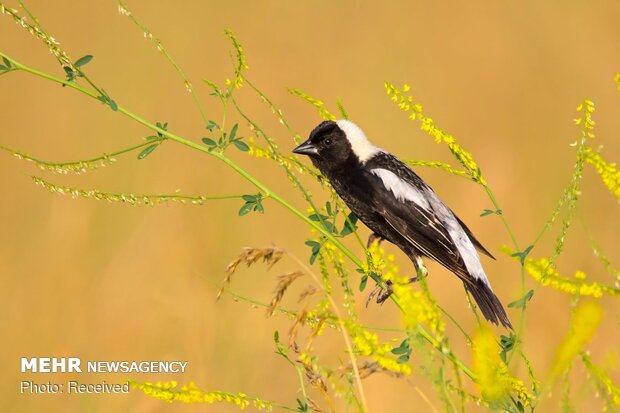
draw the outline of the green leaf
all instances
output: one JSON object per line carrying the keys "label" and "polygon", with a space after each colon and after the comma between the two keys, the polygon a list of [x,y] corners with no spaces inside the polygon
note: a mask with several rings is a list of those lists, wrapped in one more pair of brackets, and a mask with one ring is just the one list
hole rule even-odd
{"label": "green leaf", "polygon": [[146,140],[156,140],[160,139],[160,137],[156,135],[151,135],[144,138]]}
{"label": "green leaf", "polygon": [[326,202],[326,206],[325,206],[327,214],[330,216],[334,215],[332,213],[332,209],[331,204],[328,200],[328,202]]}
{"label": "green leaf", "polygon": [[334,224],[330,221],[328,221],[329,217],[325,215],[314,213],[316,214],[313,214],[309,215],[309,219],[316,222],[320,222],[326,230],[330,232],[331,233],[335,234],[338,232]]}
{"label": "green leaf", "polygon": [[[70,81],[70,82],[75,80],[75,73],[71,67],[67,66],[63,66],[64,72],[65,70],[67,80]],[[106,101],[101,99],[103,97],[101,96],[100,96],[96,98],[100,100],[105,103],[106,103]]]}
{"label": "green leaf", "polygon": [[358,220],[357,216],[352,212],[348,215],[348,216],[343,228],[340,233],[341,236],[346,236],[356,231],[357,227],[356,224]]}
{"label": "green leaf", "polygon": [[216,147],[217,145],[217,143],[212,139],[207,137],[203,137],[202,140],[203,143],[209,146]]}
{"label": "green leaf", "polygon": [[77,60],[74,64],[74,67],[78,68],[87,64],[93,59],[93,56],[91,55],[85,55]]}
{"label": "green leaf", "polygon": [[500,344],[502,348],[502,350],[500,353],[500,358],[505,362],[503,363],[507,363],[507,353],[511,351],[514,347],[516,340],[516,336],[515,334],[511,332],[509,336],[501,335],[500,338]]}
{"label": "green leaf", "polygon": [[524,407],[521,401],[516,400],[518,401],[514,401],[515,404],[519,412],[520,413],[525,413]]}
{"label": "green leaf", "polygon": [[229,140],[234,142],[236,134],[238,128],[238,124],[235,124],[232,128],[230,134]]}
{"label": "green leaf", "polygon": [[333,234],[337,234],[338,232],[338,231],[334,224],[330,221],[322,221],[322,223],[325,229],[331,233]]}
{"label": "green leaf", "polygon": [[403,364],[408,362],[410,357],[410,355],[408,354],[404,354],[397,358],[396,362]]}
{"label": "green leaf", "polygon": [[[107,92],[106,93],[105,89],[101,89],[102,95],[98,96],[97,97],[98,100],[105,104],[109,105],[110,107],[113,111],[117,111],[118,110],[118,106],[115,101],[111,99]],[[67,70],[66,66],[64,70]]]}
{"label": "green leaf", "polygon": [[258,199],[256,202],[254,210],[260,213],[264,213],[264,208],[261,199]]}
{"label": "green leaf", "polygon": [[521,265],[524,265],[525,261],[527,256],[533,248],[535,246],[533,245],[529,245],[525,250],[521,252],[517,252],[513,254],[512,253],[511,256],[520,258]]}
{"label": "green leaf", "polygon": [[368,278],[369,278],[367,274],[363,274],[360,280],[359,291],[362,292],[365,290],[367,284]]}
{"label": "green leaf", "polygon": [[528,302],[530,301],[534,294],[534,290],[529,290],[524,296],[519,299],[508,304],[509,309],[510,308],[521,308],[525,309],[527,305]]}
{"label": "green leaf", "polygon": [[253,202],[246,202],[240,209],[238,213],[239,216],[244,216],[246,215],[254,209],[255,205],[255,203]]}
{"label": "green leaf", "polygon": [[296,399],[298,406],[296,411],[303,413],[308,412],[309,410],[309,405],[301,400],[300,399]]}
{"label": "green leaf", "polygon": [[493,214],[500,215],[502,214],[502,210],[496,210],[484,209],[484,211],[480,214],[480,218],[481,217],[487,216]]}
{"label": "green leaf", "polygon": [[7,60],[9,59],[3,56],[2,59],[4,63],[4,65],[8,68],[12,68],[12,64],[10,60]]}
{"label": "green leaf", "polygon": [[288,359],[288,352],[287,348],[283,345],[281,343],[279,339],[279,332],[276,330],[273,337],[274,338],[274,342],[276,346],[276,353],[279,354]]}
{"label": "green leaf", "polygon": [[211,131],[215,128],[215,129],[219,129],[219,125],[214,121],[212,120],[208,120],[208,122],[206,126],[206,130],[207,128],[210,132]]}
{"label": "green leaf", "polygon": [[408,361],[410,357],[412,351],[410,347],[408,338],[404,339],[399,346],[392,349],[390,353],[397,355],[401,355],[401,357],[399,357],[397,361],[402,360],[398,362],[401,363]]}
{"label": "green leaf", "polygon": [[145,158],[151,154],[159,145],[158,143],[150,145],[143,150],[142,150],[138,156],[138,159],[141,160]]}
{"label": "green leaf", "polygon": [[256,195],[249,195],[245,194],[247,195],[242,195],[242,199],[246,201],[246,202],[253,203],[260,197],[260,194]]}
{"label": "green leaf", "polygon": [[400,346],[402,347],[393,348],[391,351],[393,354],[397,355],[401,354],[405,354],[409,352],[409,348]]}
{"label": "green leaf", "polygon": [[237,148],[238,149],[244,152],[250,151],[248,150],[250,149],[249,147],[246,143],[240,140],[237,140],[233,141],[234,144]]}
{"label": "green leaf", "polygon": [[8,71],[9,69],[9,68],[2,65],[0,65],[0,71]]}
{"label": "green leaf", "polygon": [[319,253],[321,248],[321,244],[318,242],[311,240],[305,241],[305,245],[311,247],[311,255],[309,261],[311,265],[314,263]]}

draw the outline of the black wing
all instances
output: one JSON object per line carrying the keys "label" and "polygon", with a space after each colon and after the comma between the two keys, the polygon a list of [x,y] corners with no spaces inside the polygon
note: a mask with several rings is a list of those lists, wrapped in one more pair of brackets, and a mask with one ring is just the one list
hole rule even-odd
{"label": "black wing", "polygon": [[[486,319],[496,324],[500,323],[508,328],[512,327],[501,303],[491,289],[483,271],[479,274],[470,274],[455,242],[446,227],[446,222],[460,226],[473,245],[487,255],[492,256],[476,239],[471,232],[451,210],[438,199],[430,187],[423,182],[412,170],[389,154],[382,154],[371,159],[366,166],[370,168],[369,177],[373,191],[371,199],[372,206],[391,231],[381,235],[396,244],[414,260],[413,254],[420,253],[438,262],[454,273],[465,283]],[[371,171],[376,168],[390,171],[397,179],[401,179],[409,185],[408,187],[401,186],[401,192],[409,191],[411,200],[395,196],[394,188],[388,188],[381,177]],[[441,208],[435,208],[440,204]]]}
{"label": "black wing", "polygon": [[[369,179],[371,179],[374,195],[371,199],[372,207],[383,219],[388,226],[394,230],[401,242],[397,242],[389,236],[385,237],[398,244],[402,244],[402,240],[406,241],[421,253],[446,267],[468,283],[472,283],[474,279],[469,273],[454,241],[433,209],[406,199],[398,199],[392,191],[387,188],[380,177],[370,173]],[[414,172],[390,154],[381,154],[368,162],[366,166],[371,170],[377,168],[388,170],[409,184],[413,190],[419,191],[420,198],[427,198],[428,191],[432,191]]]}
{"label": "black wing", "polygon": [[[450,237],[440,224],[432,224],[428,217],[415,206],[407,202],[405,207],[388,203],[375,203],[375,207],[389,226],[404,240],[414,247],[416,251],[438,262],[464,280],[472,280],[459,253]],[[405,253],[411,250],[406,248]]]}

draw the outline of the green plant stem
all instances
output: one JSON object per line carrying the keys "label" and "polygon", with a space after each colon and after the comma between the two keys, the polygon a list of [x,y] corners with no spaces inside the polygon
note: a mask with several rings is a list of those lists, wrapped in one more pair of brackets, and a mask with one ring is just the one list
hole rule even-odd
{"label": "green plant stem", "polygon": [[494,193],[488,185],[483,185],[484,189],[496,210],[501,210],[502,212],[501,214],[498,214],[512,241],[513,245],[517,251],[520,251],[520,248],[513,231],[506,219],[504,214],[495,196]]}
{"label": "green plant stem", "polygon": [[38,164],[55,167],[63,167],[68,165],[89,164],[103,160],[112,157],[127,153],[161,141],[162,139],[146,141],[136,145],[106,154],[94,158],[83,160],[64,162],[51,162],[42,160],[31,156],[25,153],[0,145],[0,149],[21,157],[28,161],[32,161]]}
{"label": "green plant stem", "polygon": [[[297,209],[277,194],[272,191],[261,182],[244,169],[222,153],[214,151],[210,151],[208,147],[194,142],[163,129],[148,121],[119,105],[117,111],[122,114],[174,141],[212,156],[222,161],[251,183],[262,192],[265,196],[270,197],[318,231],[333,243],[357,266],[361,267],[362,261],[345,246],[335,237],[321,226],[307,217],[306,215]],[[22,64],[0,52],[0,56],[5,57],[11,61],[17,70],[22,70],[37,76],[66,86],[81,92],[86,95],[96,100],[98,95],[74,82],[68,81],[48,74]]]}
{"label": "green plant stem", "polygon": [[420,326],[418,329],[418,334],[431,344],[434,347],[439,351],[455,365],[459,367],[463,372],[473,380],[476,381],[476,376],[473,371],[462,362],[450,349],[446,348],[434,337],[425,329]]}
{"label": "green plant stem", "polygon": [[[516,251],[521,251],[521,249],[515,235],[506,218],[503,211],[504,211],[500,206],[496,198],[494,193],[488,185],[484,184],[483,186],[496,211],[502,211],[499,216],[510,237]],[[521,307],[520,315],[516,332],[516,337],[521,337],[523,331],[525,326],[525,311],[526,307],[525,305]],[[525,270],[524,263],[520,263],[521,281],[521,297],[525,296],[526,292],[525,277]],[[517,351],[521,343],[521,340],[517,339],[513,348],[508,355],[507,360],[507,365],[509,365],[513,358],[513,356]]]}
{"label": "green plant stem", "polygon": [[[252,184],[266,196],[271,198],[326,237],[330,241],[348,258],[360,269],[363,263],[351,250],[318,223],[313,221],[304,214],[266,186],[244,169],[222,153],[214,151],[210,151],[208,147],[189,140],[159,127],[119,105],[116,111],[155,131],[171,140],[214,157],[223,162]],[[0,51],[0,57],[5,57],[10,60],[17,70],[21,70],[34,75],[76,90],[94,99],[98,100],[99,95],[85,88],[73,81],[68,81],[19,63]],[[475,379],[474,373],[459,359],[449,349],[446,353],[442,348],[441,343],[434,338],[430,333],[420,326],[419,332],[422,337],[441,352],[471,378]],[[402,307],[397,304],[398,308],[403,311]]]}
{"label": "green plant stem", "polygon": [[166,59],[174,68],[184,82],[186,88],[191,95],[198,110],[199,111],[204,123],[207,124],[208,120],[205,112],[204,107],[195,92],[192,84],[186,74],[169,53],[159,39],[153,37],[149,29],[136,18],[132,12],[130,12],[126,4],[122,0],[118,0],[117,3],[130,14],[127,15],[132,21],[145,35],[147,34],[151,35],[149,38],[156,46],[158,51],[160,51]]}

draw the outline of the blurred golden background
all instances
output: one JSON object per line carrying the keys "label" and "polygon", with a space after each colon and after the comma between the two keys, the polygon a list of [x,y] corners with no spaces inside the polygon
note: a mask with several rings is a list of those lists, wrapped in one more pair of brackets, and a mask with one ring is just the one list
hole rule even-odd
{"label": "blurred golden background", "polygon": [[[248,2],[235,0],[223,2],[129,2],[128,7],[162,42],[191,79],[211,118],[219,121],[221,108],[202,79],[219,82],[232,75],[231,48],[222,31],[232,28],[245,50],[249,67],[247,77],[278,105],[293,128],[304,138],[320,120],[313,108],[287,93],[294,86],[323,101],[336,114],[336,98],[341,98],[350,116],[374,142],[402,158],[455,162],[445,145],[437,145],[391,103],[382,82],[408,83],[429,116],[473,153],[523,246],[527,246],[541,229],[571,177],[579,128],[573,124],[576,106],[586,97],[596,102],[596,146],[603,145],[605,159],[620,160],[620,94],[612,78],[620,69],[620,2],[386,2]],[[118,158],[118,164],[79,176],[50,175],[6,153],[0,153],[2,238],[0,256],[2,278],[0,324],[5,336],[2,354],[0,410],[16,412],[59,411],[132,411],[136,412],[237,411],[233,406],[167,404],[134,392],[124,396],[19,395],[20,380],[118,381],[125,379],[194,381],[200,388],[242,392],[294,406],[298,384],[295,371],[274,353],[273,330],[287,331],[291,323],[280,316],[265,320],[264,311],[226,297],[214,302],[226,266],[243,247],[277,245],[306,260],[308,229],[278,204],[265,200],[266,213],[237,217],[241,200],[219,201],[200,206],[131,207],[52,194],[32,184],[29,175],[38,175],[56,183],[115,192],[204,194],[256,193],[255,189],[216,160],[167,141],[147,159],[137,162],[134,154]],[[206,134],[200,116],[177,74],[127,17],[119,15],[115,2],[58,1],[28,1],[29,7],[74,60],[89,53],[95,58],[84,70],[121,105],[151,121],[168,121],[170,130],[197,142]],[[85,159],[138,143],[150,131],[95,101],[59,85],[19,72],[0,76],[0,144],[52,161]],[[567,276],[582,269],[594,280],[613,284],[590,248],[590,235],[618,266],[618,205],[590,165],[585,166],[582,197],[557,268]],[[481,188],[451,175],[424,168],[416,169],[498,259],[482,260],[496,292],[505,305],[521,296],[519,267],[498,248],[511,242],[497,217],[478,218],[484,208],[493,208]],[[19,373],[19,358],[27,356],[73,356],[88,360],[188,360],[188,372],[183,375],[31,375]],[[569,323],[569,295],[546,288],[538,290],[528,311],[524,348],[543,379]],[[374,374],[364,382],[370,411],[430,411],[442,408],[429,382],[416,371],[405,381]],[[4,16],[0,16],[0,50],[22,63],[64,77],[62,71],[43,44]],[[456,277],[430,263],[430,288],[440,304],[470,332],[476,327]],[[294,261],[286,260],[269,271],[260,266],[240,270],[231,283],[234,291],[264,302],[269,301],[278,274],[296,269]],[[604,320],[589,348],[596,363],[614,366],[618,382],[618,302],[603,298]],[[236,92],[241,106],[288,152],[295,144],[270,111],[247,87]],[[300,208],[305,204],[275,164],[239,155],[234,158]],[[355,298],[364,323],[397,327],[400,317],[391,305],[363,307],[368,290]],[[577,411],[600,409],[600,400],[593,399],[582,364],[575,364],[574,400]],[[535,258],[551,255],[557,225],[531,254]],[[540,403],[540,411],[559,411],[560,387]],[[324,357],[337,360],[345,355],[339,337],[331,337],[335,345]],[[460,339],[450,342],[462,358],[470,360],[468,347]],[[410,271],[410,261],[397,253],[402,271]],[[240,134],[250,136],[245,122],[241,123]],[[296,293],[284,301],[294,307]],[[328,196],[312,187],[319,200]]]}

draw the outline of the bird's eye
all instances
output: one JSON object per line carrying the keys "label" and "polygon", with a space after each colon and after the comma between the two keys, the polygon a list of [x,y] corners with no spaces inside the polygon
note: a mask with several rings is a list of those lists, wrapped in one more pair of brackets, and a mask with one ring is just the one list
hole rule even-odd
{"label": "bird's eye", "polygon": [[331,138],[327,138],[326,140],[325,138],[324,144],[328,146],[332,144],[332,140]]}

